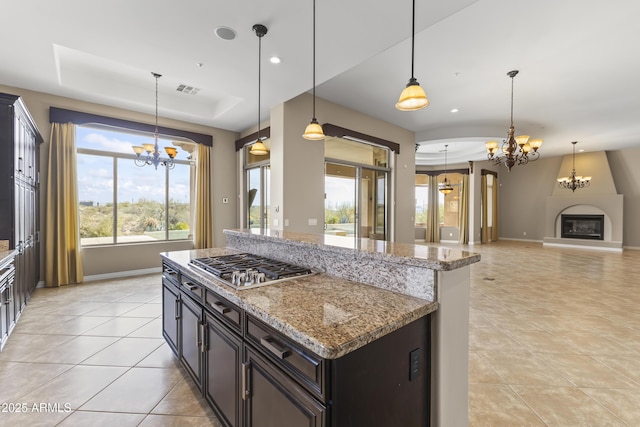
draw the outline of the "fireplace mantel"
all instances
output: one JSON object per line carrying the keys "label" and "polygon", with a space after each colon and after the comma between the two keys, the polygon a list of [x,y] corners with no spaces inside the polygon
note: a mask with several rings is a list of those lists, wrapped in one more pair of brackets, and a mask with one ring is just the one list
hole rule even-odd
{"label": "fireplace mantel", "polygon": [[[566,196],[548,196],[546,205],[544,245],[565,245],[621,251],[623,238],[623,195],[577,195],[573,193]],[[604,213],[607,226],[607,231],[604,240],[593,240],[562,238],[558,225],[560,216],[567,209],[579,206],[592,207]],[[586,214],[593,213],[593,210],[585,209]]]}

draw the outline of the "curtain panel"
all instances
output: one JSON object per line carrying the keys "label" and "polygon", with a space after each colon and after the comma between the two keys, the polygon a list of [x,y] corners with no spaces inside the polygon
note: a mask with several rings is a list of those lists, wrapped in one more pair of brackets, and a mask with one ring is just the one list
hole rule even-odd
{"label": "curtain panel", "polygon": [[83,271],[79,231],[76,158],[75,141],[75,126],[71,123],[52,123],[49,151],[45,208],[47,212],[45,224],[45,286],[52,287],[82,282],[84,278]]}
{"label": "curtain panel", "polygon": [[196,194],[195,239],[194,244],[196,249],[210,248],[214,246],[212,205],[211,192],[211,147],[200,144],[198,146],[196,172]]}

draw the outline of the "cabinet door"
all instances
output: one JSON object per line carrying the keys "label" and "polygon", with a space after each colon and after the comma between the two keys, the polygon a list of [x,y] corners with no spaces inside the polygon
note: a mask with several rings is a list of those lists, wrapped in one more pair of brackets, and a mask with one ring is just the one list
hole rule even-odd
{"label": "cabinet door", "polygon": [[181,361],[200,389],[202,386],[202,363],[203,359],[202,350],[203,331],[204,327],[202,321],[202,308],[188,297],[181,293],[180,304],[179,352]]}
{"label": "cabinet door", "polygon": [[165,279],[163,279],[163,317],[162,321],[163,327],[163,335],[167,343],[173,352],[179,357],[178,346],[178,335],[180,315],[180,309],[179,292],[177,288]]}
{"label": "cabinet door", "polygon": [[240,402],[240,369],[242,358],[242,346],[241,339],[237,336],[226,326],[212,316],[208,314],[205,316],[206,322],[206,337],[205,342],[206,346],[204,391],[206,399],[213,407],[218,417],[225,426],[236,427],[240,426],[241,407]]}
{"label": "cabinet door", "polygon": [[245,344],[245,361],[243,368],[245,372],[243,388],[245,391],[245,426],[258,427],[320,427],[325,425],[326,408],[272,363],[265,359]]}

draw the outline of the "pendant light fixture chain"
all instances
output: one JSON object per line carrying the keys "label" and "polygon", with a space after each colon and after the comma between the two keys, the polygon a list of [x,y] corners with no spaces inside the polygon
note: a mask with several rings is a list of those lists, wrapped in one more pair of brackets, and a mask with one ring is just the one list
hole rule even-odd
{"label": "pendant light fixture chain", "polygon": [[268,154],[268,150],[261,140],[261,49],[262,51],[261,44],[262,38],[267,34],[268,30],[264,25],[259,24],[255,24],[252,28],[259,40],[258,47],[258,103],[257,107],[258,112],[257,131],[257,140],[251,146],[249,153],[255,155],[264,155]]}

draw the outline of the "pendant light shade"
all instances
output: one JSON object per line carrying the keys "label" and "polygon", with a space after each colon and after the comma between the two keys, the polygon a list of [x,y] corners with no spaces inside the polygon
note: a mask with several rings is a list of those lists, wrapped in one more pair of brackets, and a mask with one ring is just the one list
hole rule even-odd
{"label": "pendant light shade", "polygon": [[415,34],[415,0],[412,1],[412,35],[411,58],[411,77],[405,88],[402,92],[396,104],[396,108],[402,111],[413,111],[421,109],[429,105],[429,101],[424,90],[420,85],[414,75]]}
{"label": "pendant light shade", "polygon": [[447,149],[448,145],[446,143],[445,146],[445,167],[444,178],[443,180],[439,185],[438,191],[445,195],[446,195],[452,192],[454,189],[447,177]]}
{"label": "pendant light shade", "polygon": [[316,40],[315,42],[316,34],[316,5],[315,0],[313,0],[313,116],[311,122],[307,126],[303,135],[303,138],[309,140],[323,140],[325,137],[322,127],[318,122],[316,118],[316,111],[315,107],[316,99],[316,93],[315,95],[316,85],[315,81],[316,79]]}
{"label": "pendant light shade", "polygon": [[258,129],[258,134],[256,142],[250,147],[249,153],[253,155],[267,155],[268,151],[267,147],[262,143],[260,136],[260,130],[261,122],[260,118],[261,94],[261,41],[263,36],[267,34],[268,29],[263,25],[259,24],[255,24],[252,28],[259,40],[258,63],[258,121],[257,125]]}

